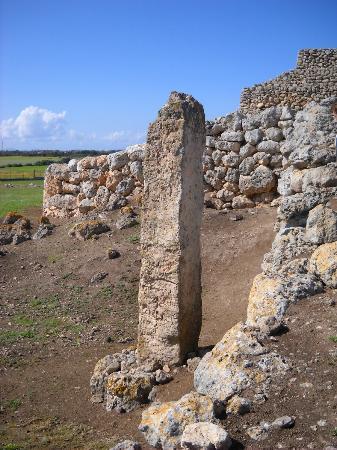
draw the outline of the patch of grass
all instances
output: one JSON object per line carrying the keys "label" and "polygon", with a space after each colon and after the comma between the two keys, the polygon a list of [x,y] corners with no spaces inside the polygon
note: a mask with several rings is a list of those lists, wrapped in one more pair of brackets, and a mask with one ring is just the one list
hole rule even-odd
{"label": "patch of grass", "polygon": [[12,399],[8,401],[7,401],[5,405],[8,409],[9,408],[14,411],[18,410],[18,408],[22,405],[22,401],[19,399]]}
{"label": "patch of grass", "polygon": [[43,320],[39,324],[41,335],[42,339],[46,334],[50,335],[54,335],[59,333],[65,331],[72,333],[76,335],[80,334],[84,328],[82,324],[76,324],[63,319],[51,317],[52,318],[47,318]]}
{"label": "patch of grass", "polygon": [[103,298],[106,299],[110,299],[112,297],[113,293],[113,288],[110,286],[103,286],[98,292],[98,296]]}
{"label": "patch of grass", "polygon": [[333,437],[334,436],[337,436],[337,427],[335,427],[332,432]]}
{"label": "patch of grass", "polygon": [[30,329],[28,330],[19,331],[15,330],[5,330],[0,332],[0,343],[6,345],[16,342],[23,339],[31,339],[36,337],[36,333],[32,330]]}
{"label": "patch of grass", "polygon": [[30,306],[34,308],[37,308],[43,304],[43,301],[41,299],[37,298],[38,299],[32,299],[30,302]]}
{"label": "patch of grass", "polygon": [[18,315],[13,318],[13,322],[18,325],[20,325],[30,327],[34,324],[34,321],[26,316],[22,315]]}
{"label": "patch of grass", "polygon": [[44,319],[41,323],[43,330],[44,331],[48,334],[54,334],[59,332],[64,327],[64,323],[61,319],[55,318],[46,318],[48,319]]}
{"label": "patch of grass", "polygon": [[38,309],[44,310],[53,311],[59,306],[60,302],[59,295],[57,294],[53,294],[49,296],[44,298],[42,298],[32,299],[30,302],[30,306],[35,309],[40,310]]}
{"label": "patch of grass", "polygon": [[0,196],[1,200],[0,205],[0,217],[4,216],[8,211],[12,211],[14,210],[20,213],[24,212],[27,208],[38,207],[42,207],[43,190],[43,186],[35,187],[28,187],[24,184],[10,188],[6,188],[0,185]]}
{"label": "patch of grass", "polygon": [[69,273],[64,274],[62,277],[63,280],[72,279],[74,275],[73,272],[69,272]]}
{"label": "patch of grass", "polygon": [[0,450],[20,450],[23,448],[21,447],[20,446],[13,443],[9,443],[7,444],[6,444],[0,447]]}
{"label": "patch of grass", "polygon": [[329,338],[331,342],[332,340],[332,342],[337,344],[337,336],[330,336]]}
{"label": "patch of grass", "polygon": [[47,259],[49,263],[55,263],[61,260],[62,258],[62,256],[60,255],[48,255]]}
{"label": "patch of grass", "polygon": [[72,285],[74,286],[69,286],[70,291],[74,294],[77,295],[81,294],[83,291],[84,287],[82,286]]}
{"label": "patch of grass", "polygon": [[[108,450],[113,445],[113,441],[108,438],[101,439],[96,437],[96,434],[92,428],[81,424],[65,423],[60,423],[59,419],[56,418],[52,419],[38,419],[30,421],[27,425],[20,425],[18,426],[14,423],[7,426],[0,439],[4,441],[0,450],[4,449],[8,450],[39,449],[39,450],[51,448],[69,450],[75,449],[96,450]],[[17,447],[5,447],[13,442],[18,442]]]}
{"label": "patch of grass", "polygon": [[128,238],[129,242],[134,243],[132,244],[136,244],[140,242],[140,236],[138,235],[130,235]]}

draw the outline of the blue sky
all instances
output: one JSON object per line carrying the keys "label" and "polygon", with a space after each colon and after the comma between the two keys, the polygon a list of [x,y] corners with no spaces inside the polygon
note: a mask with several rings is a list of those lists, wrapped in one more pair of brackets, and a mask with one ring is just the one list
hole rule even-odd
{"label": "blue sky", "polygon": [[208,119],[237,109],[242,88],[271,78],[295,66],[297,51],[302,48],[337,47],[337,0],[118,0],[0,0],[0,119],[5,148],[78,148],[117,149],[129,144],[145,141],[147,127],[172,90],[184,91],[191,94],[203,104]]}

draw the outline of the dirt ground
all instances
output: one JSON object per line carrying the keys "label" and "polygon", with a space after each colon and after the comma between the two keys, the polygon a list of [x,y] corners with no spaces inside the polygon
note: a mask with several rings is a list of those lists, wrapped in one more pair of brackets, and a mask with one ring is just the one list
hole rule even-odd
{"label": "dirt ground", "polygon": [[[135,344],[137,329],[137,296],[140,263],[139,248],[139,226],[125,230],[118,230],[112,225],[112,231],[93,240],[83,242],[67,236],[72,223],[64,221],[55,222],[57,226],[52,235],[40,241],[28,241],[16,246],[4,246],[9,253],[0,258],[1,344],[1,429],[0,440],[3,449],[107,449],[117,442],[128,438],[140,441],[148,449],[138,429],[142,409],[126,414],[107,413],[102,406],[90,404],[89,380],[95,364],[99,358]],[[267,206],[241,212],[243,220],[231,221],[235,213],[223,214],[213,210],[205,210],[202,233],[203,297],[203,324],[199,346],[214,345],[232,325],[245,317],[248,294],[254,276],[259,273],[263,254],[269,250],[274,235],[273,228],[275,210]],[[274,343],[287,353],[305,349],[310,360],[319,351],[323,356],[312,367],[312,376],[322,368],[322,382],[332,381],[332,387],[323,395],[320,389],[321,384],[316,379],[315,396],[306,398],[304,416],[316,407],[313,402],[319,398],[336,415],[336,388],[331,371],[336,371],[336,359],[331,352],[337,344],[323,334],[337,335],[336,324],[336,308],[318,305],[324,300],[317,299],[317,305],[311,302],[310,310],[294,310],[294,314],[304,311],[313,322],[309,331],[297,326]],[[285,414],[299,416],[299,408],[303,402],[298,382],[291,382],[293,375],[270,398],[258,411],[237,420],[226,420],[225,426],[237,442],[235,448],[249,447],[251,443],[244,432],[245,426],[283,414],[279,405],[281,391]],[[304,444],[334,442],[337,423],[329,418],[328,425],[315,431],[305,428],[307,436],[300,441],[302,428],[297,425],[291,430],[282,431],[282,436],[272,437],[274,445],[287,443],[293,448],[303,448]],[[182,367],[171,383],[160,388],[158,400],[176,400],[192,388],[192,375]],[[109,260],[107,254],[109,248],[117,249],[121,255],[119,259]],[[91,283],[91,278],[99,272],[106,272],[107,276],[101,282]],[[27,215],[36,222],[38,211],[33,210]],[[112,224],[120,213],[115,211],[110,218]],[[322,407],[317,414],[318,420],[324,419]],[[268,448],[269,440],[255,446]],[[322,323],[322,329],[316,329],[317,323]],[[294,404],[293,411],[285,407]],[[329,351],[329,364],[325,359]],[[321,316],[321,308],[326,314]]]}

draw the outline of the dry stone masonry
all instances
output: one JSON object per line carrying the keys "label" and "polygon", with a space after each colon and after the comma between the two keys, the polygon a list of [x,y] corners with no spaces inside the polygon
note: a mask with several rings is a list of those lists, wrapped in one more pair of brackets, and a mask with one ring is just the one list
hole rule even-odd
{"label": "dry stone masonry", "polygon": [[[278,207],[275,229],[277,233],[271,249],[264,257],[261,273],[255,277],[249,296],[246,320],[229,329],[211,351],[202,355],[194,371],[194,390],[175,401],[155,403],[143,412],[139,428],[148,443],[157,448],[209,448],[220,442],[226,449],[231,442],[224,428],[223,417],[248,412],[267,399],[270,386],[290,371],[289,361],[279,348],[271,345],[271,337],[286,328],[288,307],[298,301],[337,286],[337,166],[334,140],[337,133],[336,109],[337,95],[320,100],[308,102],[298,110],[292,105],[274,106],[254,111],[239,111],[205,124],[206,142],[203,158],[205,204],[220,209],[253,206],[261,202],[269,202]],[[190,252],[186,238],[191,231],[199,232],[200,216],[192,216],[193,208],[183,208],[188,204],[201,207],[201,191],[193,177],[182,177],[188,173],[185,164],[196,145],[201,150],[195,154],[200,158],[205,129],[196,125],[203,122],[202,107],[190,97],[174,93],[150,129],[144,164],[144,232],[142,237],[143,265],[141,277],[139,347],[136,351],[131,349],[103,358],[96,366],[91,382],[93,401],[105,401],[107,410],[128,411],[140,404],[153,401],[153,386],[171,380],[170,364],[179,364],[187,352],[195,347],[198,329],[191,328],[192,341],[180,340],[187,328],[178,313],[190,312],[183,305],[200,307],[199,298],[187,297],[185,288],[190,287],[199,295],[200,278],[191,278],[184,265],[190,257],[199,257],[199,241],[195,242],[197,253]],[[251,427],[245,431],[250,439],[259,440],[262,433],[265,439],[270,428],[290,426],[294,423],[293,417],[282,417],[264,427]],[[113,156],[121,161],[120,172],[126,164],[130,169],[130,156],[124,153]],[[159,249],[160,238],[156,224],[163,230],[164,246]],[[199,260],[190,269],[200,276]],[[192,200],[187,193],[194,188],[197,197]],[[170,276],[160,280],[160,271]],[[197,172],[197,167],[190,161],[189,166]],[[128,199],[131,190],[119,199]],[[179,222],[188,229],[179,230]],[[186,249],[180,247],[183,242],[187,243]],[[184,179],[188,183],[184,192]],[[160,167],[159,158],[165,163]],[[186,285],[181,281],[187,277]]]}
{"label": "dry stone masonry", "polygon": [[201,323],[201,281],[200,252],[200,232],[203,204],[202,165],[202,155],[205,139],[205,120],[202,106],[190,96],[184,94],[172,93],[167,104],[160,111],[157,119],[149,128],[148,137],[143,165],[144,173],[144,187],[141,232],[141,250],[142,262],[139,293],[139,317],[138,356],[141,363],[150,363],[162,366],[166,364],[173,365],[181,364],[187,353],[197,349]]}
{"label": "dry stone masonry", "polygon": [[[218,416],[222,406],[228,416],[243,405],[247,408],[257,408],[261,401],[266,401],[270,384],[275,383],[291,369],[287,356],[270,345],[270,337],[285,329],[288,307],[302,299],[322,292],[327,288],[337,288],[337,163],[332,161],[331,140],[337,133],[337,122],[331,112],[337,101],[335,97],[318,103],[310,102],[296,118],[287,156],[287,168],[279,186],[282,194],[278,200],[277,233],[271,249],[265,256],[262,266],[262,273],[255,277],[249,297],[246,321],[238,324],[226,332],[220,342],[202,358],[194,372],[194,391],[174,402],[165,402],[154,406],[143,412],[140,428],[149,444],[169,449],[183,446],[190,428],[195,431],[193,438],[198,439],[197,424],[206,420],[202,415],[198,415],[201,398],[210,410],[212,404],[214,415],[207,418],[208,425],[203,437],[207,436],[210,445],[214,440],[210,424],[219,425]],[[277,427],[285,427],[294,425],[294,419],[290,417],[281,417],[271,423],[266,423],[265,428],[260,426],[248,428],[246,432],[249,439],[258,440],[268,437],[268,430]],[[185,398],[199,398],[194,406],[185,405]],[[288,322],[291,331],[293,324]],[[207,444],[201,440],[205,449]],[[179,408],[179,416],[175,413]],[[177,424],[184,421],[183,426]]]}
{"label": "dry stone masonry", "polygon": [[[334,136],[330,135],[323,148],[312,150],[307,147],[301,148],[302,156],[295,150],[296,142],[306,130],[302,125],[306,121],[307,105],[316,103],[316,109],[321,100],[337,94],[337,50],[304,50],[299,53],[298,68],[270,82],[252,88],[243,92],[240,110],[206,123],[206,139],[203,157],[204,189],[206,206],[218,209],[223,209],[252,207],[263,202],[269,203],[279,194],[284,195],[278,187],[281,174],[292,165],[296,169],[302,169],[301,157],[308,158],[303,152],[317,152],[310,156],[310,165],[321,165],[320,158],[328,162],[334,159]],[[95,157],[88,157],[79,161],[73,160],[67,165],[55,164],[48,167],[45,180],[44,203],[44,214],[48,216],[64,217],[79,216],[100,210],[110,210],[122,207],[129,203],[140,204],[143,190],[143,169],[144,145],[134,145],[121,152]],[[330,115],[336,110],[336,104],[326,113]],[[289,93],[283,94],[284,88]]]}
{"label": "dry stone masonry", "polygon": [[241,95],[240,107],[243,112],[253,112],[257,110],[279,105],[283,106],[287,105],[297,110],[302,108],[306,104],[311,101],[318,102],[332,95],[337,95],[337,49],[305,49],[300,51],[298,55],[297,66],[295,69],[284,73],[270,81],[261,84],[257,84],[250,88],[245,88]]}

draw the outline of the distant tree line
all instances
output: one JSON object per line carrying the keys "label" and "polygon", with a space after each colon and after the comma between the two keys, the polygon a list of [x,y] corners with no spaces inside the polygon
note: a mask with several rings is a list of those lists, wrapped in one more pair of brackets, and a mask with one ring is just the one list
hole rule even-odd
{"label": "distant tree line", "polygon": [[76,158],[77,155],[81,157],[86,156],[95,156],[99,155],[113,153],[121,150],[65,150],[67,151],[59,150],[4,150],[0,151],[0,156],[42,156],[59,157],[63,156],[68,158]]}
{"label": "distant tree line", "polygon": [[120,150],[72,150],[66,151],[56,150],[38,150],[32,151],[10,150],[5,151],[0,151],[0,156],[30,156],[57,157],[57,160],[53,159],[49,159],[39,160],[33,162],[13,163],[9,163],[4,165],[0,165],[0,168],[11,167],[36,166],[44,166],[49,165],[56,162],[59,163],[68,163],[72,159],[79,159],[88,156],[94,156],[112,153]]}

